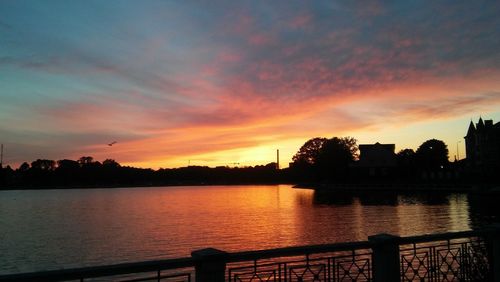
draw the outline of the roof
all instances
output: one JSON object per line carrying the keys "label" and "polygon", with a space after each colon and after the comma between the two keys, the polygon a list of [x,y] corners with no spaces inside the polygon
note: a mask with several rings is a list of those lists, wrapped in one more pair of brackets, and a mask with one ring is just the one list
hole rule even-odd
{"label": "roof", "polygon": [[472,134],[476,131],[476,129],[473,122],[471,121],[473,120],[471,120],[466,136],[468,136]]}
{"label": "roof", "polygon": [[361,144],[358,146],[360,150],[365,149],[373,149],[378,148],[382,149],[390,150],[394,151],[395,149],[395,144],[382,144],[378,142],[374,144]]}

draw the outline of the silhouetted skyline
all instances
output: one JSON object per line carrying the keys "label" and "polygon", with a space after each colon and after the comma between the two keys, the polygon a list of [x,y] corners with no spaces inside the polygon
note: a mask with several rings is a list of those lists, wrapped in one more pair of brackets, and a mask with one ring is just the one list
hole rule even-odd
{"label": "silhouetted skyline", "polygon": [[124,165],[143,167],[217,166],[238,163],[244,166],[274,162],[279,148],[281,163],[287,164],[300,146],[312,136],[355,136],[359,144],[396,143],[396,151],[406,148],[416,149],[425,140],[436,138],[449,145],[451,160],[457,152],[463,158],[467,123],[480,117],[500,121],[500,17],[500,3],[493,1],[472,1],[361,3],[348,1],[278,2],[253,1],[244,3],[231,1],[187,2],[142,1],[138,2],[96,1],[1,1],[0,9],[0,143],[5,144],[4,165],[18,166],[24,161],[40,159],[76,159],[82,156],[115,159]]}
{"label": "silhouetted skyline", "polygon": [[277,152],[277,161],[263,165],[238,167],[239,163],[214,167],[191,165],[185,167],[161,169],[141,168],[122,166],[113,159],[106,159],[102,163],[89,156],[84,156],[76,160],[65,159],[61,160],[38,159],[30,163],[25,162],[15,169],[9,166],[2,168],[0,163],[0,189],[41,189],[87,187],[117,187],[185,185],[296,183],[300,186],[332,189],[330,185],[335,184],[337,189],[366,189],[370,191],[383,187],[400,191],[434,191],[446,190],[475,192],[499,183],[498,171],[500,167],[499,149],[500,123],[493,124],[493,120],[486,120],[484,124],[481,118],[476,129],[471,121],[466,141],[468,158],[450,162],[448,145],[441,140],[433,139],[426,140],[415,150],[408,148],[395,152],[395,144],[358,144],[354,137],[314,137],[305,142],[294,155],[289,167],[281,169],[279,165],[279,152]]}

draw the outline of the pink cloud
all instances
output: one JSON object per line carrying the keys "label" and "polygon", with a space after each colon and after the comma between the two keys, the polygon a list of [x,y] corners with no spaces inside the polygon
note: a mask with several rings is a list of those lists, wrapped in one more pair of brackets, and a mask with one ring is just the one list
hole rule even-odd
{"label": "pink cloud", "polygon": [[222,51],[224,52],[220,52],[217,56],[217,59],[223,62],[227,63],[231,63],[240,62],[242,58],[242,56],[235,51]]}
{"label": "pink cloud", "polygon": [[303,14],[295,17],[288,23],[289,27],[296,29],[300,28],[304,28],[308,27],[311,23],[311,19],[312,19],[311,15],[307,14]]}
{"label": "pink cloud", "polygon": [[267,45],[273,42],[274,41],[272,37],[269,35],[268,35],[261,33],[256,33],[258,34],[253,34],[249,36],[248,41],[251,44],[257,46],[262,46]]}

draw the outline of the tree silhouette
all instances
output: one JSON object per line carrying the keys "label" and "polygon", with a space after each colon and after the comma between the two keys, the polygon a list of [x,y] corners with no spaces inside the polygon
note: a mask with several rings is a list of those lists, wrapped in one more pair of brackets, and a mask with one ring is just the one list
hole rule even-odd
{"label": "tree silhouette", "polygon": [[311,139],[306,142],[292,158],[294,164],[299,165],[314,165],[316,162],[321,151],[323,144],[329,139],[325,138],[316,137]]}
{"label": "tree silhouette", "polygon": [[37,159],[37,160],[31,163],[31,169],[36,170],[46,171],[50,171],[54,170],[56,166],[56,162],[52,160],[42,159]]}
{"label": "tree silhouette", "polygon": [[415,151],[412,149],[407,149],[409,148],[401,150],[396,154],[398,166],[411,166],[414,164],[415,160]]}
{"label": "tree silhouette", "polygon": [[21,172],[25,172],[29,170],[30,169],[30,165],[26,162],[23,162],[18,169]]}
{"label": "tree silhouette", "polygon": [[415,158],[416,152],[412,149],[407,149],[409,148],[401,150],[396,154],[396,157],[398,168],[397,167],[398,172],[398,176],[404,178],[414,177],[415,175],[415,162],[416,162]]}
{"label": "tree silhouette", "polygon": [[80,167],[79,162],[72,160],[66,159],[62,159],[64,160],[58,160],[57,163],[57,170],[64,171],[74,171],[79,169]]}
{"label": "tree silhouette", "polygon": [[93,157],[87,156],[82,156],[78,161],[78,163],[82,166],[88,165],[93,163]]}
{"label": "tree silhouette", "polygon": [[349,137],[340,138],[334,137],[325,141],[321,148],[316,163],[318,172],[323,179],[343,179],[348,176],[349,164],[358,158],[358,148],[356,139]]}
{"label": "tree silhouette", "polygon": [[304,178],[319,180],[330,180],[343,178],[348,175],[348,164],[358,158],[358,149],[355,138],[349,137],[342,138],[334,137],[330,139],[317,137],[309,140],[305,143],[293,157],[292,169],[296,179],[304,180]]}
{"label": "tree silhouette", "polygon": [[106,167],[112,167],[117,168],[115,167],[120,167],[120,164],[113,159],[107,159],[103,161],[102,165]]}
{"label": "tree silhouette", "polygon": [[81,170],[79,162],[72,160],[66,159],[62,159],[64,160],[58,160],[57,163],[58,165],[56,169],[56,177],[57,181],[64,185],[68,185],[72,184],[77,183],[80,181],[81,174],[80,172]]}
{"label": "tree silhouette", "polygon": [[12,177],[13,177],[14,173],[13,169],[8,165],[5,167],[1,167],[0,165],[0,184],[6,183],[11,181]]}
{"label": "tree silhouette", "polygon": [[415,159],[418,166],[422,169],[437,169],[442,168],[448,165],[448,150],[447,146],[443,141],[435,139],[430,139],[421,144],[417,150],[415,154]]}

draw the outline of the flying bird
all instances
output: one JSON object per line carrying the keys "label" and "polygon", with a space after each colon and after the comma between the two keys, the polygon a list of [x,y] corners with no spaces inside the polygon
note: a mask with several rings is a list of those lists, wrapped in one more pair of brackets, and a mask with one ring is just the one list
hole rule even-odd
{"label": "flying bird", "polygon": [[114,141],[112,142],[106,145],[111,146],[112,146],[118,142],[116,141]]}

